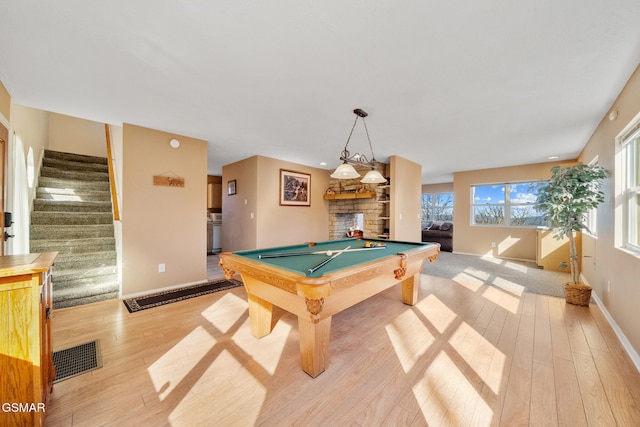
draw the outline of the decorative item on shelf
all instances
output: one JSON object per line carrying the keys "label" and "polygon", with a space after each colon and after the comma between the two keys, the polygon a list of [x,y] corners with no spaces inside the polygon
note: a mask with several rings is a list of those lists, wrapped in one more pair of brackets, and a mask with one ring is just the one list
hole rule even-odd
{"label": "decorative item on shelf", "polygon": [[[332,178],[341,179],[353,179],[361,177],[352,165],[358,165],[368,167],[372,169],[362,178],[360,182],[370,184],[382,183],[387,181],[376,169],[377,162],[374,154],[365,119],[368,113],[358,108],[353,111],[356,116],[355,120],[340,158],[343,162],[331,175]],[[352,156],[347,149],[349,142],[359,118],[361,118],[364,126],[372,157],[370,161],[362,154],[356,153]]]}
{"label": "decorative item on shelf", "polygon": [[333,188],[328,188],[325,192],[326,195],[333,195],[335,194],[335,190],[331,189]]}
{"label": "decorative item on shelf", "polygon": [[538,190],[534,208],[544,213],[544,219],[548,221],[553,228],[556,238],[560,239],[567,235],[569,242],[569,260],[572,282],[564,284],[565,298],[567,303],[588,307],[591,296],[591,287],[580,282],[580,270],[578,262],[578,256],[574,233],[589,229],[583,221],[588,212],[604,201],[604,193],[602,189],[602,182],[609,174],[608,170],[598,165],[589,165],[579,164],[567,167],[555,166],[551,168],[552,178]]}

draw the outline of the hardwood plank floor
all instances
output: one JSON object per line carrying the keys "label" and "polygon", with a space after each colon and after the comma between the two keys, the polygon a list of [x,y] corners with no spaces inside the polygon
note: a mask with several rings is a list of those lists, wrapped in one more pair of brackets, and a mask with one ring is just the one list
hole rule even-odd
{"label": "hardwood plank floor", "polygon": [[568,305],[558,298],[524,293],[519,295],[495,287],[428,276],[428,264],[422,274],[418,305],[402,305],[399,285],[333,317],[328,370],[313,379],[300,370],[297,321],[293,314],[274,308],[274,332],[259,340],[250,335],[245,289],[237,288],[131,314],[118,299],[53,312],[53,334],[55,351],[99,338],[101,344],[103,368],[57,383],[46,409],[46,426],[256,426],[379,426],[450,426],[537,425],[562,426],[601,425],[640,426],[640,376],[596,304],[587,308]]}

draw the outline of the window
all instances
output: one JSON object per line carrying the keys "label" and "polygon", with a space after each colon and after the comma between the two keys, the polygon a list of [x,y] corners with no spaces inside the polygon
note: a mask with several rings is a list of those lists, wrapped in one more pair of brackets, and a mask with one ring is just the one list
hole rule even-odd
{"label": "window", "polygon": [[625,170],[622,183],[623,187],[623,200],[625,217],[626,235],[624,239],[625,247],[634,251],[640,252],[640,116],[637,117],[635,125],[621,139],[622,146],[623,162]]}
{"label": "window", "polygon": [[[592,236],[597,237],[597,207],[589,210],[586,214],[584,224],[587,228],[584,232],[589,234]],[[598,159],[597,157],[588,164],[591,165],[598,165]]]}
{"label": "window", "polygon": [[533,227],[547,225],[543,218],[543,213],[534,209],[533,205],[536,200],[538,188],[543,185],[544,181],[535,181],[537,182],[509,183],[490,185],[482,185],[472,186],[472,225],[496,225],[514,227]]}
{"label": "window", "polygon": [[425,228],[427,221],[437,221],[435,220],[444,221],[452,221],[453,217],[454,193],[431,193],[422,195],[422,227]]}

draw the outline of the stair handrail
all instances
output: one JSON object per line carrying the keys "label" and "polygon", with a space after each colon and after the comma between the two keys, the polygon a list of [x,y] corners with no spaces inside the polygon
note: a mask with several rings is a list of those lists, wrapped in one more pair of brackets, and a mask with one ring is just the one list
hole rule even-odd
{"label": "stair handrail", "polygon": [[115,175],[112,157],[111,144],[110,130],[109,125],[105,123],[106,141],[107,149],[108,171],[111,190],[113,209],[113,216],[115,221],[119,221],[120,219],[116,186],[115,181]]}

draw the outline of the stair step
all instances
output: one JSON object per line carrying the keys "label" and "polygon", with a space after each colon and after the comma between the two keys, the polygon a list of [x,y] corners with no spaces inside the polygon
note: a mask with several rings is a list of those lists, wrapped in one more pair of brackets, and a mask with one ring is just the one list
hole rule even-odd
{"label": "stair step", "polygon": [[83,162],[72,160],[45,157],[43,160],[43,166],[50,168],[53,168],[63,170],[86,171],[90,171],[108,173],[108,164],[99,163]]}
{"label": "stair step", "polygon": [[63,308],[119,297],[119,287],[110,188],[106,158],[46,150],[33,205],[30,231],[32,252],[58,251],[52,277],[54,308]]}
{"label": "stair step", "polygon": [[35,199],[33,207],[34,211],[61,212],[111,212],[112,208],[111,201],[67,201],[51,200]]}
{"label": "stair step", "polygon": [[36,198],[43,200],[74,201],[106,201],[111,202],[111,194],[109,190],[93,191],[89,190],[81,191],[63,188],[47,187],[43,187],[39,186],[36,190]]}
{"label": "stair step", "polygon": [[84,280],[97,277],[117,275],[117,267],[115,264],[111,265],[91,267],[75,268],[61,269],[57,267],[57,261],[53,280],[59,284],[75,280]]}
{"label": "stair step", "polygon": [[40,170],[40,177],[47,177],[78,180],[85,181],[109,181],[109,176],[107,172],[82,171],[74,170],[66,170],[44,166]]}
{"label": "stair step", "polygon": [[115,250],[115,238],[111,237],[106,237],[102,238],[90,238],[82,239],[60,240],[30,240],[30,252],[35,253],[56,251],[59,253],[80,253],[97,252]]}
{"label": "stair step", "polygon": [[61,253],[56,257],[54,269],[54,274],[61,273],[68,270],[87,269],[115,266],[117,262],[117,256],[115,251],[98,251],[80,254],[74,253]]}
{"label": "stair step", "polygon": [[40,176],[38,185],[42,187],[66,189],[72,189],[76,191],[88,191],[110,191],[110,185],[108,181],[90,181],[62,178],[44,176]]}
{"label": "stair step", "polygon": [[45,152],[44,158],[53,159],[57,159],[69,161],[83,162],[88,163],[107,164],[107,158],[73,153],[69,153],[51,150],[46,149]]}
{"label": "stair step", "polygon": [[107,224],[113,224],[113,216],[111,212],[90,213],[88,212],[59,212],[33,211],[31,217],[31,224],[40,225],[40,224],[44,225],[48,224],[55,225],[84,225]]}
{"label": "stair step", "polygon": [[56,275],[52,275],[52,286],[55,291],[77,287],[96,287],[103,283],[113,283],[118,281],[117,273],[106,274],[93,276],[59,276],[57,272]]}
{"label": "stair step", "polygon": [[89,285],[75,288],[53,289],[53,306],[54,310],[64,308],[101,301],[109,299],[118,298],[119,294],[119,285],[116,281],[97,285]]}
{"label": "stair step", "polygon": [[55,239],[110,237],[114,237],[114,228],[113,224],[101,224],[97,225],[31,225],[30,230],[30,240]]}

